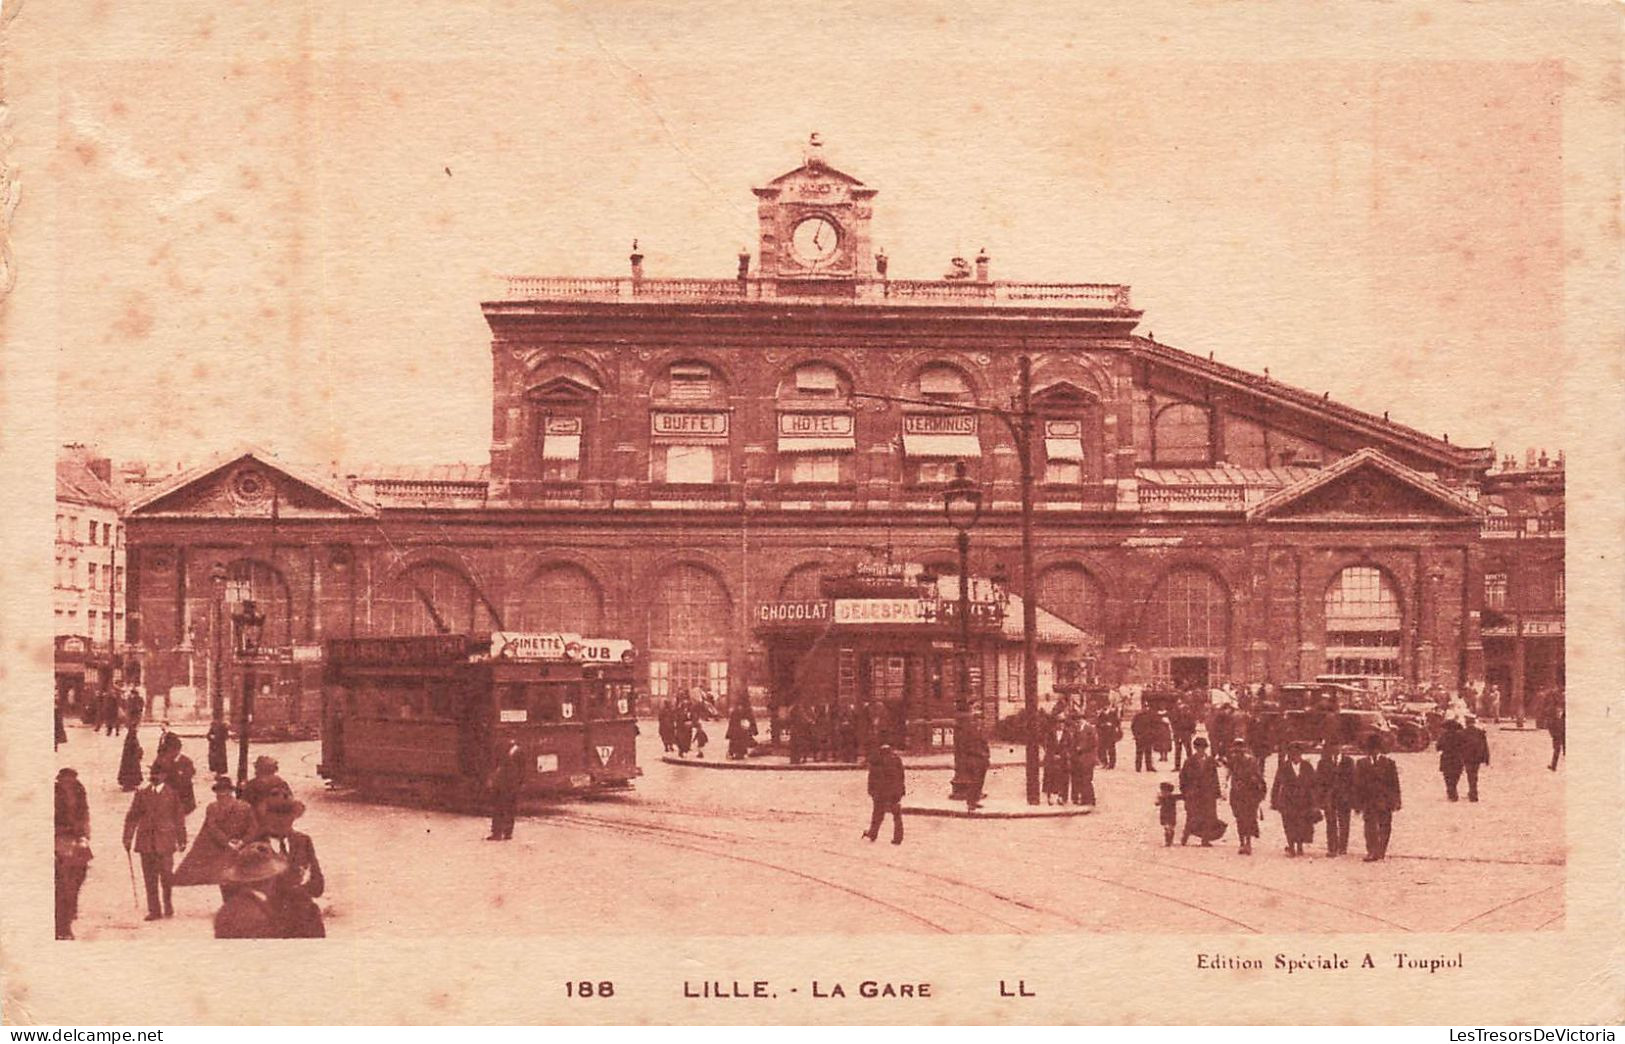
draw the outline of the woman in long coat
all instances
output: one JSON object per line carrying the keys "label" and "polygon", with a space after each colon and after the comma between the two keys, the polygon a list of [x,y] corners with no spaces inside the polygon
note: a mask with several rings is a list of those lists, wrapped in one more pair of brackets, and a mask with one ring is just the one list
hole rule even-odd
{"label": "woman in long coat", "polygon": [[1287,844],[1286,851],[1289,856],[1304,855],[1304,845],[1313,841],[1315,817],[1317,810],[1317,796],[1316,775],[1313,766],[1303,761],[1301,744],[1292,744],[1287,759],[1277,771],[1271,795],[1271,807],[1280,813]]}
{"label": "woman in long coat", "polygon": [[138,740],[137,727],[132,723],[126,733],[117,776],[117,781],[124,791],[136,791],[143,783],[142,761],[144,752]]}
{"label": "woman in long coat", "polygon": [[1070,788],[1068,738],[1064,727],[1056,722],[1046,731],[1042,782],[1047,804],[1055,804],[1057,795],[1064,804]]}
{"label": "woman in long coat", "polygon": [[1249,753],[1243,739],[1233,739],[1229,764],[1230,774],[1230,805],[1236,824],[1239,843],[1238,855],[1252,855],[1252,839],[1259,837],[1260,806],[1267,794],[1261,762]]}
{"label": "woman in long coat", "polygon": [[228,773],[228,751],[229,727],[221,720],[216,720],[210,726],[207,733],[208,767],[210,773],[216,775]]}

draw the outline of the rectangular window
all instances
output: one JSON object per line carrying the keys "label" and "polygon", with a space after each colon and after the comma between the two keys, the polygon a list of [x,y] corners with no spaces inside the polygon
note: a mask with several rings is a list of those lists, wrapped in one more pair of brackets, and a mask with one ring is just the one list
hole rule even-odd
{"label": "rectangular window", "polygon": [[124,588],[124,583],[125,567],[120,566],[116,568],[115,585],[115,589],[122,591]]}
{"label": "rectangular window", "polygon": [[663,698],[671,695],[670,686],[670,663],[662,660],[652,660],[650,664],[650,692],[652,697]]}
{"label": "rectangular window", "polygon": [[103,544],[110,544],[112,540],[111,524],[104,522],[102,528]]}
{"label": "rectangular window", "polygon": [[1491,573],[1484,576],[1484,604],[1487,609],[1501,610],[1506,607],[1508,588],[1508,576],[1504,573]]}
{"label": "rectangular window", "polygon": [[78,563],[76,557],[68,559],[68,569],[67,574],[68,582],[67,586],[72,587],[77,587],[79,582]]}
{"label": "rectangular window", "polygon": [[545,418],[541,451],[543,479],[547,481],[576,481],[580,476],[580,461],[582,453],[582,419],[578,417],[553,417]]}
{"label": "rectangular window", "polygon": [[1561,569],[1554,575],[1553,586],[1553,606],[1559,608],[1563,608],[1565,604],[1565,574]]}
{"label": "rectangular window", "polygon": [[956,461],[948,460],[932,460],[928,459],[919,461],[915,468],[915,481],[920,484],[944,484],[954,479],[956,474]]}
{"label": "rectangular window", "polygon": [[808,454],[800,454],[792,457],[790,481],[796,484],[833,484],[840,482],[840,465],[841,459],[838,455]]}
{"label": "rectangular window", "polygon": [[88,564],[87,569],[87,587],[91,590],[96,590],[98,587],[98,565],[93,562]]}
{"label": "rectangular window", "polygon": [[88,525],[87,540],[89,544],[94,545],[97,543],[97,522],[91,521]]}
{"label": "rectangular window", "polygon": [[1048,484],[1081,484],[1083,480],[1083,463],[1084,459],[1081,420],[1046,420],[1044,424],[1045,467],[1044,482]]}
{"label": "rectangular window", "polygon": [[710,445],[693,445],[673,444],[665,447],[665,481],[674,484],[708,484],[716,481],[715,452]]}
{"label": "rectangular window", "polygon": [[1083,482],[1083,471],[1081,461],[1051,459],[1046,462],[1044,477],[1044,483],[1052,485],[1077,485]]}
{"label": "rectangular window", "polygon": [[59,542],[65,539],[64,528],[65,521],[64,516],[59,514],[55,516],[56,530],[56,538]]}
{"label": "rectangular window", "polygon": [[839,390],[839,378],[832,367],[817,365],[807,365],[799,368],[795,376],[796,389],[799,394],[810,396],[831,397],[837,395]]}

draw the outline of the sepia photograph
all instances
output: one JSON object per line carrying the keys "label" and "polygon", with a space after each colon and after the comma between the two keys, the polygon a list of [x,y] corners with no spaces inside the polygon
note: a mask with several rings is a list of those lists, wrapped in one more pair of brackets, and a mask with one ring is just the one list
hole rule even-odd
{"label": "sepia photograph", "polygon": [[[31,899],[4,902],[6,1021],[74,1025],[619,1022],[1592,1023],[1619,1020],[1618,692],[1619,13],[1588,4],[1112,7],[624,5],[374,4],[259,12],[183,1],[140,12],[90,2],[6,9],[6,471],[19,489],[5,623],[29,637],[5,684],[6,809],[41,841],[26,851]],[[262,953],[293,966],[290,1004],[231,1011],[205,985]],[[1077,988],[1146,960],[1150,981],[1105,998]],[[534,958],[535,991],[503,991],[481,969]],[[398,997],[356,980],[358,962],[405,969]],[[124,988],[77,1009],[76,992],[107,967]],[[45,779],[54,780],[53,875],[43,877]],[[130,971],[163,953],[182,969],[161,982]],[[1577,557],[1569,554],[1568,471],[1575,470]],[[1571,650],[1577,756],[1567,752]]]}

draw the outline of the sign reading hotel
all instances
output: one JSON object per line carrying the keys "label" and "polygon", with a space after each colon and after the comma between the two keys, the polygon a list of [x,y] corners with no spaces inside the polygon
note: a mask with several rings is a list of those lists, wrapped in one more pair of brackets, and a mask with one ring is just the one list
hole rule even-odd
{"label": "sign reading hotel", "polygon": [[903,418],[903,432],[908,435],[975,435],[977,431],[977,417],[969,414],[905,414]]}
{"label": "sign reading hotel", "polygon": [[779,434],[786,437],[850,437],[853,433],[853,416],[846,413],[779,413]]}
{"label": "sign reading hotel", "polygon": [[698,436],[712,438],[727,437],[729,430],[729,414],[722,411],[686,411],[680,412],[656,411],[651,413],[651,433],[656,436]]}

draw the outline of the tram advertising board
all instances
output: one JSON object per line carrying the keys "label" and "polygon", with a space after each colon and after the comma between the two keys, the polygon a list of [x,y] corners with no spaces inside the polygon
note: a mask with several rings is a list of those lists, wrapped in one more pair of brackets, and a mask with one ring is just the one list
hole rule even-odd
{"label": "tram advertising board", "polygon": [[632,641],[624,639],[586,638],[576,634],[564,633],[535,633],[493,632],[491,639],[491,654],[493,659],[510,660],[565,660],[589,663],[618,663],[631,659],[633,651]]}

